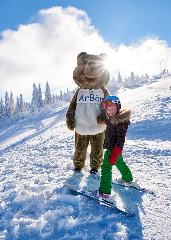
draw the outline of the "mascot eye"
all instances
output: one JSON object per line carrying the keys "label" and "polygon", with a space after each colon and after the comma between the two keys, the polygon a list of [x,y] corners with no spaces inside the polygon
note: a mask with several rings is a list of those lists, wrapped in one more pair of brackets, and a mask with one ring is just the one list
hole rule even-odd
{"label": "mascot eye", "polygon": [[87,64],[88,63],[88,59],[84,59],[84,63]]}
{"label": "mascot eye", "polygon": [[80,72],[80,75],[84,74],[84,71],[82,69]]}

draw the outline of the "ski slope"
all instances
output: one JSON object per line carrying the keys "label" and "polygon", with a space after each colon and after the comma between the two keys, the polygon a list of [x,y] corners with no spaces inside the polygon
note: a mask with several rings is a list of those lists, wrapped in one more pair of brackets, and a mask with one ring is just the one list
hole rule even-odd
{"label": "ski slope", "polygon": [[[87,153],[86,166],[81,173],[73,173],[72,157],[74,150],[74,132],[68,130],[65,123],[65,113],[69,104],[49,110],[44,114],[40,114],[31,119],[24,120],[0,129],[0,239],[10,240],[17,239],[49,239],[68,240],[72,239],[83,240],[115,240],[156,239],[160,240],[171,239],[171,136],[171,92],[170,88],[171,78],[161,78],[156,82],[133,89],[120,89],[117,93],[121,100],[122,108],[131,108],[133,111],[131,123],[128,130],[123,153],[123,157],[131,169],[135,180],[142,186],[155,191],[156,196],[140,192],[136,190],[113,185],[112,198],[118,207],[129,212],[134,212],[135,216],[130,218],[83,196],[71,194],[65,183],[77,185],[79,189],[90,190],[97,189],[100,181],[89,174],[89,161]],[[120,177],[119,172],[113,166],[113,179]]]}

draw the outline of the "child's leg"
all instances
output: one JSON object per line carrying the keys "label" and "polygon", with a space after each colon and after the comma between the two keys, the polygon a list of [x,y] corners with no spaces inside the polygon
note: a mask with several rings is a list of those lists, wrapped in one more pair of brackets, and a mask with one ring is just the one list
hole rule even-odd
{"label": "child's leg", "polygon": [[111,190],[112,186],[111,187],[112,173],[112,166],[109,162],[109,158],[108,160],[109,155],[113,152],[109,150],[106,150],[104,156],[103,163],[101,167],[101,180],[99,189],[101,192],[111,194]]}
{"label": "child's leg", "polygon": [[116,163],[115,164],[117,168],[120,172],[122,176],[122,179],[125,181],[132,181],[133,179],[132,174],[129,168],[123,160],[122,154],[121,153],[118,157],[118,159]]}

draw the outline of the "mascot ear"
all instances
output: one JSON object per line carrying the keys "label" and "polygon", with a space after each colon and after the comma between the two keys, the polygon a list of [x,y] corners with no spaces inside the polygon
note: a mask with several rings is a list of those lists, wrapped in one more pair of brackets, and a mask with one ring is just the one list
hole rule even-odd
{"label": "mascot ear", "polygon": [[107,57],[106,53],[101,53],[100,56],[105,59],[106,57],[107,59]]}
{"label": "mascot ear", "polygon": [[77,60],[80,56],[88,54],[86,52],[82,52],[77,56]]}

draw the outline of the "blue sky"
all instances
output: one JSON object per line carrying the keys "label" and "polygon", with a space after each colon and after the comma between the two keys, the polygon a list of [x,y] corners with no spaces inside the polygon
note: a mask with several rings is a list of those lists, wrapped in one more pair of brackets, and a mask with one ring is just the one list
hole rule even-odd
{"label": "blue sky", "polygon": [[123,79],[130,76],[131,71],[142,77],[146,72],[150,76],[159,74],[164,68],[171,72],[171,36],[170,31],[171,13],[170,15],[171,4],[171,0],[90,0],[83,1],[49,0],[0,0],[0,78],[1,84],[0,93],[0,97],[4,97],[5,91],[12,91],[15,98],[21,93],[24,95],[24,99],[30,99],[34,83],[38,86],[39,82],[43,90],[48,80],[53,94],[66,90],[66,88],[73,89],[74,85],[72,74],[76,64],[77,55],[83,51],[93,54],[99,54],[105,52],[108,56],[108,67],[112,77],[117,78],[119,71]]}
{"label": "blue sky", "polygon": [[171,16],[170,12],[171,8],[171,0],[105,0],[100,0],[85,1],[75,0],[77,1],[55,0],[0,0],[0,32],[8,28],[13,30],[17,30],[19,24],[27,24],[36,21],[37,12],[41,9],[50,8],[54,6],[63,6],[64,8],[70,5],[82,10],[86,11],[94,26],[98,29],[99,33],[106,41],[110,42],[112,46],[116,47],[122,43],[126,44],[127,46],[138,41],[147,36],[157,36],[159,39],[167,41],[169,46],[171,46],[171,35],[170,30]]}

